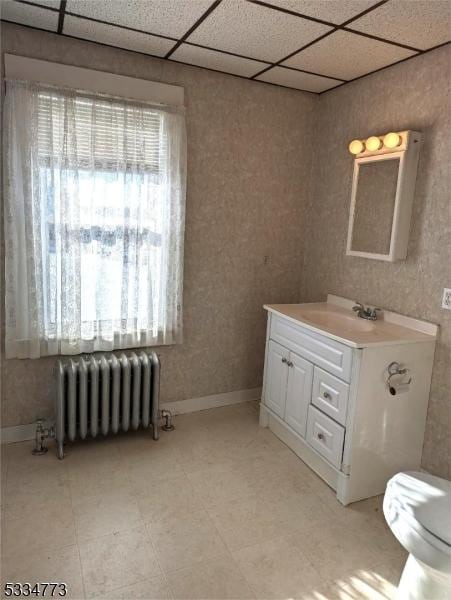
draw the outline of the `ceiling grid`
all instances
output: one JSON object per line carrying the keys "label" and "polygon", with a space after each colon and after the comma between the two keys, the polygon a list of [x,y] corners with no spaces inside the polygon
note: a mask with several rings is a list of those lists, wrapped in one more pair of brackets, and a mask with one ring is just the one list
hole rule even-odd
{"label": "ceiling grid", "polygon": [[33,0],[0,0],[0,16],[2,20],[173,61],[200,67],[266,83],[316,93],[321,93],[426,52],[449,42],[451,1],[447,0],[303,0],[127,0]]}

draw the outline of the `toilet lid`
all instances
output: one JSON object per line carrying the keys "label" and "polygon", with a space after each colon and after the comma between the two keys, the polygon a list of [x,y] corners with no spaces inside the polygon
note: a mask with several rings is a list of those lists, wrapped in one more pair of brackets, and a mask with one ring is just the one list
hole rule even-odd
{"label": "toilet lid", "polygon": [[416,521],[415,525],[422,528],[451,548],[451,482],[426,473],[414,472],[404,472],[395,476],[389,483],[391,496],[397,499],[398,509],[409,521]]}

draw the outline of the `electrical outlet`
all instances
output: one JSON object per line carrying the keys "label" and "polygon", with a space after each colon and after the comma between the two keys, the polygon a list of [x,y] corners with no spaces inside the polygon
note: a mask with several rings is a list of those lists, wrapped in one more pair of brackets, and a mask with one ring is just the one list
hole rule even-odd
{"label": "electrical outlet", "polygon": [[451,310],[451,288],[444,288],[443,295],[442,304],[442,308],[446,309]]}

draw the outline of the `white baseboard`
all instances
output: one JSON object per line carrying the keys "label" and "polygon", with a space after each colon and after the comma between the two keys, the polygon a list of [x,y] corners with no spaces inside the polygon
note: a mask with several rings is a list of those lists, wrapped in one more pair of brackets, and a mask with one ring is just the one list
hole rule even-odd
{"label": "white baseboard", "polygon": [[261,387],[256,388],[247,389],[201,397],[172,402],[161,403],[160,408],[170,410],[173,415],[188,413],[229,405],[255,400],[260,400],[261,396]]}
{"label": "white baseboard", "polygon": [[[36,434],[36,423],[32,423],[28,424],[9,427],[1,427],[1,444],[5,444],[12,443],[34,439]],[[55,424],[49,421],[44,421],[42,425],[46,428]]]}
{"label": "white baseboard", "polygon": [[[255,400],[259,400],[261,396],[261,387],[236,391],[195,398],[172,402],[161,403],[160,408],[170,410],[173,415],[188,413]],[[1,443],[3,444],[19,442],[34,439],[36,430],[36,423],[1,428]],[[44,427],[48,427],[54,424],[50,422],[43,422]]]}

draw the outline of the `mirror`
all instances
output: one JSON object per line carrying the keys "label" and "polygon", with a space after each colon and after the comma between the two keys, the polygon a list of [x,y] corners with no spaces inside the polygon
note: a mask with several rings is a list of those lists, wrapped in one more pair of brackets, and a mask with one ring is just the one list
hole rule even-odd
{"label": "mirror", "polygon": [[372,160],[360,163],[356,172],[354,214],[351,242],[351,251],[365,253],[369,253],[387,256],[390,252],[390,247],[400,161],[400,157],[384,156],[384,160]]}

